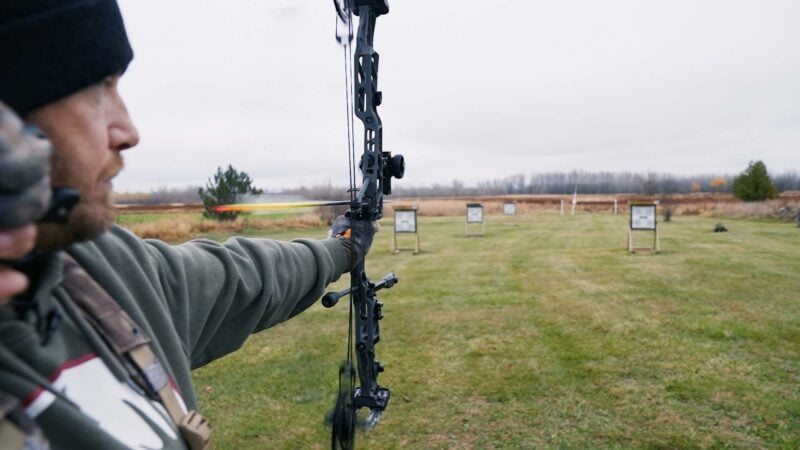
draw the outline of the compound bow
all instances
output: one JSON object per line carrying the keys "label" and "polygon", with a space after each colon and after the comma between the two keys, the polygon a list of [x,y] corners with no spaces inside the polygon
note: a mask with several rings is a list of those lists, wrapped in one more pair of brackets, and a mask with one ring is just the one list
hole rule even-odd
{"label": "compound bow", "polygon": [[[353,243],[360,242],[358,234],[383,216],[383,195],[391,195],[391,178],[402,178],[404,171],[404,158],[400,155],[393,156],[382,149],[382,123],[376,109],[381,103],[382,97],[377,88],[379,55],[373,49],[373,37],[377,17],[389,12],[387,0],[333,0],[337,13],[337,41],[344,47],[348,110],[348,137],[350,176],[350,208],[347,214],[353,224],[351,236]],[[366,274],[364,257],[362,253],[350,270],[350,287],[340,292],[327,293],[321,301],[325,307],[331,308],[344,296],[350,295],[350,318],[347,359],[339,371],[339,393],[334,411],[329,418],[332,423],[332,448],[353,448],[356,427],[371,428],[377,425],[390,397],[389,389],[379,386],[377,378],[383,367],[375,358],[375,345],[380,339],[379,322],[382,318],[382,303],[376,298],[376,292],[384,288],[391,288],[398,280],[393,273],[386,274],[378,283],[372,282]],[[355,149],[352,113],[359,118],[364,127],[363,150],[359,165],[363,176],[361,186],[356,188]],[[354,55],[351,46],[353,37],[352,14],[360,17]],[[369,413],[363,420],[357,420],[357,410],[368,407]],[[355,351],[359,386],[355,387],[355,371],[351,363]]]}

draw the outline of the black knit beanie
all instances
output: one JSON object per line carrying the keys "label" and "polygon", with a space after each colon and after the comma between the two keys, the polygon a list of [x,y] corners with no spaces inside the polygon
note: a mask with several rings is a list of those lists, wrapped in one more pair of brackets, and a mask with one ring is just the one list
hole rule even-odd
{"label": "black knit beanie", "polygon": [[116,0],[0,0],[0,100],[8,104],[21,115],[80,90],[126,68],[133,56]]}

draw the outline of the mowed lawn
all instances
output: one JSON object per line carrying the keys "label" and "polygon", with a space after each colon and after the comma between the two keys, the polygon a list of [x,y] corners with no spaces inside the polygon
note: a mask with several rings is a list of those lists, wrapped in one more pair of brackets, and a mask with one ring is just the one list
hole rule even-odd
{"label": "mowed lawn", "polygon": [[[656,256],[626,253],[627,215],[585,214],[574,215],[538,214],[487,217],[485,237],[464,237],[463,217],[421,218],[422,254],[390,254],[391,220],[386,220],[369,257],[368,272],[376,279],[392,269],[401,283],[380,295],[385,304],[377,355],[387,368],[379,380],[392,390],[392,399],[379,427],[358,436],[357,447],[374,449],[611,448],[800,448],[800,230],[792,223],[725,219],[729,233],[712,233],[716,219],[680,216],[660,225],[662,252]],[[194,372],[202,411],[213,421],[219,449],[328,448],[330,435],[322,420],[333,404],[339,363],[345,355],[347,309],[344,303],[329,311],[318,305],[286,323],[253,336],[240,351]],[[267,236],[281,239],[324,235],[324,230],[304,230]],[[643,234],[636,243],[647,243]]]}

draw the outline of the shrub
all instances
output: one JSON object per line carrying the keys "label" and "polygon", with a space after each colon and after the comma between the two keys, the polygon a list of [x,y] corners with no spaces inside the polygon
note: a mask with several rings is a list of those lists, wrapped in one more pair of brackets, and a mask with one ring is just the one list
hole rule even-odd
{"label": "shrub", "polygon": [[745,201],[761,201],[778,197],[778,191],[768,174],[767,169],[764,163],[760,161],[750,163],[745,171],[734,179],[733,184],[733,192],[736,197]]}
{"label": "shrub", "polygon": [[666,222],[670,222],[671,218],[675,211],[675,205],[667,203],[662,203],[664,221]]}
{"label": "shrub", "polygon": [[231,165],[224,171],[219,166],[212,179],[208,180],[205,188],[199,188],[198,193],[200,196],[205,210],[203,214],[204,217],[219,220],[219,221],[236,219],[242,212],[232,211],[220,212],[215,210],[215,206],[230,204],[234,204],[241,195],[248,194],[260,195],[263,191],[252,186],[252,180],[247,173],[238,171]]}

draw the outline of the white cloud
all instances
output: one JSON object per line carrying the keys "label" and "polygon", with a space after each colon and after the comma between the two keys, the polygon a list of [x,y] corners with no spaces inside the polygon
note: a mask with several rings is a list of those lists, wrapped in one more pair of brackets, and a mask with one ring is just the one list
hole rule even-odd
{"label": "white cloud", "polygon": [[[613,170],[733,173],[742,170],[750,159],[764,159],[772,172],[800,170],[800,52],[799,3],[794,1],[593,1],[538,2],[506,0],[446,2],[392,1],[390,14],[378,19],[374,46],[381,55],[379,88],[384,91],[384,104],[378,109],[384,123],[384,148],[404,153],[409,167],[406,183],[420,185],[459,179],[468,182],[546,170]],[[343,55],[334,42],[334,9],[325,2],[176,0],[169,2],[122,0],[121,5],[137,56],[121,85],[142,135],[140,148],[129,153],[129,170],[117,181],[117,189],[136,189],[202,181],[218,166],[232,163],[268,188],[347,179]]]}

